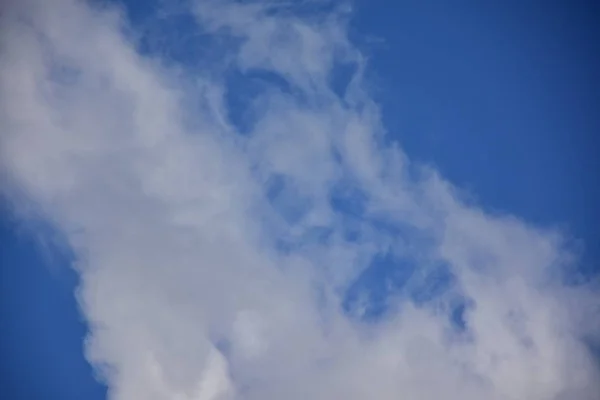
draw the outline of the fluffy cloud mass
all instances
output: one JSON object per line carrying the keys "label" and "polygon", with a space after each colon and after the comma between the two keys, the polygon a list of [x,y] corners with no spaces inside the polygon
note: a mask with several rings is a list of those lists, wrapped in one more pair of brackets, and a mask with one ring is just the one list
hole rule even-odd
{"label": "fluffy cloud mass", "polygon": [[296,4],[268,1],[198,1],[190,4],[186,14],[199,38],[186,60],[144,45],[144,34],[127,23],[123,10],[104,4],[70,0],[16,0],[5,3],[0,15],[0,185],[20,218],[46,220],[64,237],[75,256],[74,267],[82,279],[77,296],[90,329],[85,352],[114,400],[282,400],[306,399],[597,400],[600,372],[589,348],[599,334],[598,294],[589,285],[565,283],[577,262],[561,232],[541,229],[508,215],[493,215],[462,199],[460,193],[435,170],[413,164],[387,135],[364,79],[366,58],[347,36],[348,9],[317,2]]}

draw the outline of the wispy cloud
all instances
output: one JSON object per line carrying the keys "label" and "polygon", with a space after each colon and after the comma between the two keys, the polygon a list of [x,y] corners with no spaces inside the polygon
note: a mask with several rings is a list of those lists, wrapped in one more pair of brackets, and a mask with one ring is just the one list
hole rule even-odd
{"label": "wispy cloud", "polygon": [[[563,285],[563,275],[576,261],[560,232],[539,229],[513,216],[492,215],[464,201],[438,171],[414,165],[388,137],[363,77],[367,61],[345,34],[349,9],[312,1],[294,5],[278,2],[199,1],[190,8],[198,30],[218,52],[208,52],[201,64],[182,66],[153,52],[143,52],[119,10],[72,0],[55,0],[51,7],[40,0],[26,0],[6,5],[0,18],[0,163],[3,193],[24,217],[43,217],[65,235],[77,258],[74,266],[82,278],[77,297],[91,328],[85,353],[107,384],[112,399],[440,399],[591,399],[597,396],[598,367],[584,343],[598,336],[598,294],[585,285]],[[243,89],[231,82],[236,73],[240,82],[260,81],[251,98],[233,105],[232,98],[241,98]],[[343,66],[353,72],[346,83],[336,80]],[[368,273],[383,266],[395,275]],[[231,116],[243,113],[243,124]]]}

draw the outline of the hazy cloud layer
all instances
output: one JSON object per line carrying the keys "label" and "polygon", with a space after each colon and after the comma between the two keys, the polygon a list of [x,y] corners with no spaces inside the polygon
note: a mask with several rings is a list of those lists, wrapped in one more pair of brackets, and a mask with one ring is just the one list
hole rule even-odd
{"label": "hazy cloud layer", "polygon": [[[560,232],[537,229],[515,217],[492,215],[462,201],[455,188],[434,170],[417,167],[385,135],[378,110],[363,82],[365,58],[346,36],[348,9],[315,2],[292,6],[283,2],[197,1],[190,11],[206,41],[201,62],[183,65],[141,48],[139,37],[116,8],[72,0],[24,0],[5,3],[0,19],[0,164],[2,190],[22,218],[44,218],[65,236],[74,253],[82,283],[77,297],[91,328],[85,353],[109,387],[110,399],[278,400],[309,399],[485,399],[494,400],[597,399],[600,375],[586,344],[598,338],[598,295],[588,287],[561,284],[576,262]],[[338,82],[342,67],[354,71],[347,82]],[[258,82],[250,97],[242,101],[249,82]]]}

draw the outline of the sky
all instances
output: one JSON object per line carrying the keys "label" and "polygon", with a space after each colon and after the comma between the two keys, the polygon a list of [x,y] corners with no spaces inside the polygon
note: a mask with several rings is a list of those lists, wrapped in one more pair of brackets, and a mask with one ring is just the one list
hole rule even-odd
{"label": "sky", "polygon": [[596,134],[600,131],[600,72],[599,8],[588,2],[369,1],[122,1],[28,0],[4,2],[0,23],[0,399],[172,399],[179,400],[372,399],[529,399],[533,400],[598,399],[600,377],[599,190]]}

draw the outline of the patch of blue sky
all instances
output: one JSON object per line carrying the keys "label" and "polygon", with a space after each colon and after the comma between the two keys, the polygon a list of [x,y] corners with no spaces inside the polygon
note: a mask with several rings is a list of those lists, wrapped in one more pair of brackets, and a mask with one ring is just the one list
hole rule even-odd
{"label": "patch of blue sky", "polygon": [[[443,296],[451,287],[455,279],[447,265],[438,265],[430,266],[431,260],[415,260],[410,253],[411,249],[426,248],[432,239],[424,236],[415,229],[378,215],[369,212],[369,199],[365,192],[350,183],[342,181],[333,186],[330,195],[330,207],[337,217],[333,225],[328,224],[303,226],[297,235],[292,236],[283,234],[276,239],[278,250],[285,254],[313,245],[327,245],[336,234],[345,243],[355,243],[366,240],[381,240],[381,250],[374,255],[360,274],[353,279],[343,294],[342,307],[348,315],[370,321],[375,321],[383,317],[401,302],[408,301],[421,306]],[[266,195],[275,211],[290,227],[301,225],[314,206],[309,197],[302,194],[295,183],[289,178],[281,174],[275,174],[267,180]],[[394,249],[399,244],[405,249]]]}
{"label": "patch of blue sky", "polygon": [[338,60],[332,67],[329,82],[330,89],[339,97],[344,105],[347,94],[348,90],[354,78],[359,71],[359,68],[356,62],[349,60],[346,61],[342,60]]}
{"label": "patch of blue sky", "polygon": [[297,185],[291,177],[281,174],[274,174],[267,179],[266,190],[266,196],[272,206],[281,217],[290,225],[298,224],[310,211],[313,205],[311,199],[300,191]]}
{"label": "patch of blue sky", "polygon": [[270,71],[258,69],[253,69],[245,71],[241,71],[237,69],[230,69],[226,75],[226,86],[228,89],[225,94],[226,107],[230,123],[236,127],[236,131],[241,134],[250,134],[255,127],[261,106],[261,100],[266,98],[267,95],[279,91],[288,94],[294,94],[296,99],[301,99],[301,94],[296,91],[285,78]]}
{"label": "patch of blue sky", "polygon": [[343,309],[350,315],[365,320],[376,321],[381,319],[389,312],[393,310],[392,300],[396,299],[401,295],[403,286],[404,288],[416,268],[410,260],[399,259],[390,254],[382,254],[374,257],[370,265],[359,276],[348,289],[343,301]]}
{"label": "patch of blue sky", "polygon": [[369,199],[366,193],[355,185],[351,183],[340,182],[333,187],[330,196],[330,205],[334,211],[345,216],[357,218],[361,219],[365,217],[365,213],[367,212]]}
{"label": "patch of blue sky", "polygon": [[73,289],[78,285],[79,279],[75,271],[65,266],[73,263],[73,255],[65,244],[63,237],[45,222],[31,218],[26,221],[15,222],[5,204],[0,204],[0,320],[2,324],[2,334],[0,342],[0,397],[18,399],[57,399],[61,398],[98,400],[107,398],[106,387],[97,381],[91,366],[85,358],[82,349],[88,327],[74,305]]}
{"label": "patch of blue sky", "polygon": [[390,253],[383,253],[375,256],[368,267],[354,280],[344,295],[342,306],[348,316],[375,323],[387,319],[390,315],[401,312],[403,307],[408,304],[412,306],[429,308],[434,313],[443,314],[451,326],[458,331],[464,332],[467,328],[466,313],[474,304],[461,294],[456,282],[456,278],[449,266],[441,264],[431,266],[420,264],[413,259],[400,257]]}

